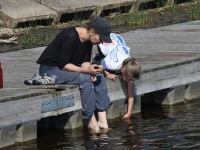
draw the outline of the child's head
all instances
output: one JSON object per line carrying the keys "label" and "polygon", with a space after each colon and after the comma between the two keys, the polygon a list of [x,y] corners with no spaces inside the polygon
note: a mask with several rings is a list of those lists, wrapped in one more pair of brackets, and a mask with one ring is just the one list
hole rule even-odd
{"label": "child's head", "polygon": [[122,75],[123,80],[128,82],[131,81],[135,80],[140,78],[141,71],[141,67],[140,65],[134,58],[130,57],[131,58],[128,58],[123,61],[121,69]]}

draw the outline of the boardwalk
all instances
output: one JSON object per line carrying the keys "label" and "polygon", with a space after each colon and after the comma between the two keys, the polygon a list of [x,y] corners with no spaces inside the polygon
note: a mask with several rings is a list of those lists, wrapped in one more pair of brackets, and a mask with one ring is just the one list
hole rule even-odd
{"label": "boardwalk", "polygon": [[[37,130],[37,121],[48,116],[58,116],[67,112],[77,111],[76,115],[72,118],[68,118],[68,124],[62,120],[62,125],[55,125],[56,127],[73,128],[81,125],[81,108],[78,87],[74,86],[57,85],[55,86],[27,86],[23,84],[24,79],[32,77],[34,73],[38,73],[38,66],[35,62],[44,49],[46,47],[39,47],[41,48],[28,49],[19,51],[4,53],[0,53],[0,60],[2,63],[4,82],[4,88],[0,90],[0,121],[1,137],[5,131],[12,133],[10,136],[10,144],[0,140],[5,145],[10,145],[16,142],[21,142],[32,139],[36,137],[36,133],[32,134],[26,138],[16,139],[14,135],[15,134],[26,134],[19,131],[23,125],[23,128],[28,128],[30,124],[35,124],[33,130]],[[176,91],[185,92],[186,86],[193,85],[192,83],[197,83],[200,79],[200,20],[191,22],[151,29],[142,29],[128,32],[122,34],[127,44],[131,49],[131,55],[135,57],[140,63],[143,69],[143,73],[141,79],[136,82],[136,94],[137,100],[134,108],[134,112],[140,112],[141,102],[141,98],[144,94],[169,88]],[[114,118],[119,116],[124,113],[123,107],[126,96],[126,92],[124,92],[124,83],[118,79],[115,83],[111,81],[107,81],[111,100],[113,103],[108,113],[108,118]],[[54,109],[45,112],[42,110],[42,104],[43,100],[57,100],[58,104],[63,98],[68,98],[72,93],[74,100],[70,107]],[[176,102],[181,102],[176,96],[175,98]],[[173,104],[170,100],[167,104]],[[28,125],[23,122],[29,122],[29,125]],[[13,127],[6,128],[8,125]],[[94,47],[94,53],[96,50]],[[11,138],[12,134],[14,137]]]}
{"label": "boardwalk", "polygon": [[[149,71],[155,69],[160,69],[193,60],[200,58],[200,21],[191,22],[174,25],[151,29],[142,29],[128,32],[122,34],[127,44],[131,49],[131,55],[139,61],[142,66],[144,72]],[[14,94],[16,90],[20,90],[24,89],[28,90],[34,88],[34,91],[39,90],[34,87],[25,86],[23,83],[24,79],[29,78],[34,74],[38,72],[38,66],[35,62],[42,52],[45,47],[23,50],[14,52],[2,53],[0,55],[0,59],[2,63],[3,70],[4,76],[4,89],[0,89],[1,96],[0,100],[8,96],[7,95],[11,96],[15,95],[3,91],[12,90]],[[94,52],[97,50],[94,46]]]}

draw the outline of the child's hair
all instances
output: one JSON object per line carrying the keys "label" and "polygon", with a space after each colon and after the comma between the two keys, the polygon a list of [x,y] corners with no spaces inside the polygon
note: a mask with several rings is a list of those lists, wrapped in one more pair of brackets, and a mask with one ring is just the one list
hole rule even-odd
{"label": "child's hair", "polygon": [[130,57],[126,59],[125,59],[122,64],[122,68],[124,69],[126,75],[130,77],[132,80],[139,79],[140,77],[141,72],[142,70],[140,65],[134,58]]}

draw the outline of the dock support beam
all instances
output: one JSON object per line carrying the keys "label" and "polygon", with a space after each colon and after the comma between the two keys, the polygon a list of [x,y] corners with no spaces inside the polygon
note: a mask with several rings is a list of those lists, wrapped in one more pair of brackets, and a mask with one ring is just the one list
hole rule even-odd
{"label": "dock support beam", "polygon": [[82,109],[78,109],[80,110],[70,112],[57,116],[54,121],[54,125],[56,129],[74,129],[82,126],[83,124],[82,113]]}
{"label": "dock support beam", "polygon": [[[123,116],[127,111],[128,104],[127,99],[128,98],[122,100],[118,100],[113,102],[112,103],[108,111],[107,112],[107,118],[109,119],[113,119],[121,116],[122,118]],[[141,96],[139,95],[140,96],[135,96],[134,99],[134,103],[132,113],[137,113],[141,112]]]}
{"label": "dock support beam", "polygon": [[155,104],[170,105],[171,105],[185,101],[184,100],[185,90],[185,86],[183,85],[179,86],[177,86],[173,88],[167,89],[162,90],[154,92],[153,95],[153,103]]}
{"label": "dock support beam", "polygon": [[113,119],[123,115],[125,113],[125,109],[124,106],[125,108],[125,103],[126,99],[122,99],[124,100],[119,100],[112,102],[112,103],[108,111],[107,112],[107,118],[109,119]]}
{"label": "dock support beam", "polygon": [[1,148],[15,144],[16,138],[16,127],[17,126],[14,125],[10,126],[2,127],[0,130],[0,148]]}
{"label": "dock support beam", "polygon": [[134,102],[133,109],[132,113],[137,113],[141,112],[141,95],[137,96],[134,97]]}
{"label": "dock support beam", "polygon": [[37,120],[32,120],[34,121],[29,121],[22,123],[24,124],[17,125],[16,132],[16,142],[23,142],[35,139],[37,138]]}
{"label": "dock support beam", "polygon": [[196,99],[200,97],[200,81],[196,82],[195,82],[188,85],[186,85],[185,94],[185,100],[189,100]]}

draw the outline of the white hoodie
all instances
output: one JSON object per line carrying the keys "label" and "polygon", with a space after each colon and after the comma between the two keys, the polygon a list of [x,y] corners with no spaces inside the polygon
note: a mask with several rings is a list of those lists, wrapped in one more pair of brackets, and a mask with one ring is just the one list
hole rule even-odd
{"label": "white hoodie", "polygon": [[105,58],[101,60],[101,65],[105,68],[103,69],[112,70],[119,70],[121,68],[122,64],[122,63],[125,59],[130,57],[130,48],[126,46],[124,39],[119,34],[111,33],[110,35],[112,42],[113,43],[106,43],[100,44],[98,45],[102,53],[104,54]]}

